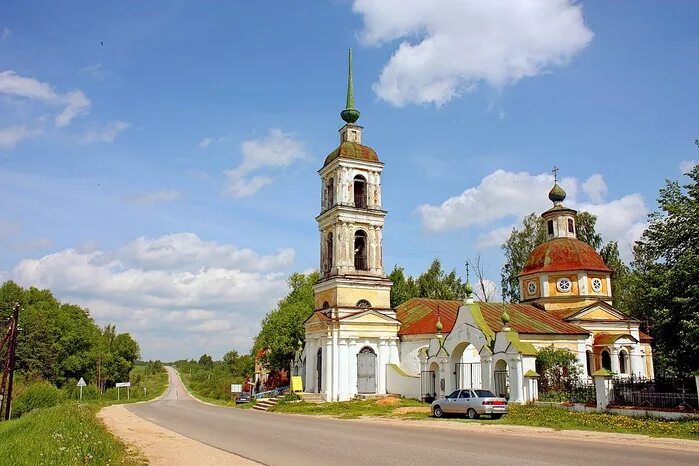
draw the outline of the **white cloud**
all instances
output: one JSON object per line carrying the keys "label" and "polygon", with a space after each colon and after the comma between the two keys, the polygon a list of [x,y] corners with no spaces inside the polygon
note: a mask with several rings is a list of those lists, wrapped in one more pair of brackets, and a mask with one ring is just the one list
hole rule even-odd
{"label": "white cloud", "polygon": [[567,63],[591,42],[594,33],[585,25],[581,6],[572,0],[519,0],[511,1],[473,0],[469,1],[447,0],[432,2],[421,0],[355,0],[352,9],[363,17],[364,26],[359,36],[366,44],[376,45],[403,39],[384,68],[373,88],[378,96],[394,105],[433,103],[439,105],[474,89],[481,80],[496,89],[511,84],[523,78],[535,76]]}
{"label": "white cloud", "polygon": [[39,81],[33,78],[25,77],[20,76],[13,71],[0,72],[0,94],[4,94],[33,100],[37,100],[50,105],[59,106],[63,107],[61,111],[55,116],[55,125],[58,127],[65,127],[76,117],[88,113],[91,104],[89,100],[81,91],[77,90],[61,93],[55,91],[52,85],[48,83]]}
{"label": "white cloud", "polygon": [[102,128],[98,130],[89,130],[83,135],[82,142],[86,144],[99,142],[100,143],[112,143],[121,132],[129,128],[132,124],[119,120],[109,122]]}
{"label": "white cloud", "polygon": [[680,164],[680,169],[682,174],[689,172],[693,167],[699,163],[699,161],[695,160],[683,160]]}
{"label": "white cloud", "polygon": [[[66,249],[35,259],[24,259],[2,278],[12,279],[23,285],[50,289],[61,299],[88,307],[100,323],[115,322],[121,331],[132,332],[141,344],[145,357],[176,358],[208,352],[221,355],[229,349],[247,350],[262,318],[287,291],[286,270],[292,265],[294,253],[292,249],[284,249],[266,257],[248,249],[239,249],[231,245],[202,240],[192,233],[179,233],[152,239],[139,238],[113,251],[93,250],[89,252]],[[215,340],[191,334],[216,334]]]}
{"label": "white cloud", "polygon": [[0,34],[0,40],[4,41],[5,40],[10,38],[12,34],[12,32],[9,28],[5,27],[3,30],[2,34]]}
{"label": "white cloud", "polygon": [[29,137],[32,135],[32,131],[23,125],[16,125],[4,128],[0,128],[0,150],[5,149],[11,149],[20,141]]}
{"label": "white cloud", "polygon": [[473,284],[473,293],[476,299],[480,301],[484,301],[495,302],[501,301],[501,293],[498,287],[494,281],[485,278],[481,280],[476,280]]}
{"label": "white cloud", "polygon": [[608,191],[608,187],[601,174],[594,174],[587,179],[582,185],[582,189],[592,202],[601,203],[604,199]]}
{"label": "white cloud", "polygon": [[136,194],[125,198],[125,202],[132,204],[145,205],[176,200],[180,197],[180,193],[176,190],[169,189],[153,192]]}
{"label": "white cloud", "polygon": [[92,64],[88,65],[80,70],[90,75],[94,78],[101,81],[113,75],[113,73],[107,69],[104,65],[100,63],[95,63],[97,64]]}
{"label": "white cloud", "polygon": [[211,138],[204,138],[199,142],[198,146],[200,149],[204,149],[208,147],[211,143],[214,140]]}
{"label": "white cloud", "polygon": [[[469,188],[459,195],[450,198],[439,205],[422,205],[417,208],[425,228],[432,232],[442,232],[479,227],[487,229],[477,240],[478,248],[500,245],[511,231],[511,226],[497,225],[505,221],[510,222],[514,220],[518,224],[522,217],[533,212],[539,213],[551,207],[547,194],[553,184],[553,176],[547,173],[535,175],[524,172],[515,173],[502,170],[498,170],[483,178],[478,186]],[[578,199],[580,181],[574,178],[564,178],[560,183],[567,193],[565,205],[580,211],[587,211],[597,216],[596,228],[605,241],[615,240],[619,242],[620,251],[625,259],[629,260],[633,243],[639,239],[646,225],[646,220],[649,210],[641,194],[629,194],[610,201],[604,201],[603,196],[606,192],[606,184],[601,175],[593,175],[582,184],[587,199]]]}
{"label": "white cloud", "polygon": [[259,189],[273,182],[272,176],[262,175],[249,176],[251,172],[263,169],[286,167],[305,156],[303,144],[294,138],[292,134],[284,132],[278,129],[272,129],[265,138],[244,141],[241,145],[243,159],[239,166],[225,172],[228,180],[226,192],[235,197],[242,197],[254,195]]}

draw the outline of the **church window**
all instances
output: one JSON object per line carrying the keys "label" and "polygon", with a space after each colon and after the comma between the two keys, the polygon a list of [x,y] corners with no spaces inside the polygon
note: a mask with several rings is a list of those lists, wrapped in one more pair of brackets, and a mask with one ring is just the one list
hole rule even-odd
{"label": "church window", "polygon": [[597,293],[601,292],[602,288],[602,280],[599,278],[593,278],[591,282],[591,286],[593,291]]}
{"label": "church window", "polygon": [[367,261],[367,255],[366,251],[367,241],[366,243],[367,235],[363,230],[358,230],[355,232],[354,247],[354,265],[356,270],[368,270]]}
{"label": "church window", "polygon": [[331,208],[334,204],[334,180],[333,178],[329,178],[327,182],[326,189],[326,208]]}
{"label": "church window", "polygon": [[333,239],[333,234],[331,231],[328,235],[326,245],[326,257],[327,257],[325,270],[328,272],[332,269],[333,263],[333,246],[334,248]]}
{"label": "church window", "polygon": [[570,233],[574,233],[574,224],[573,219],[569,218],[568,219],[567,221],[568,225],[568,230]]}
{"label": "church window", "polygon": [[553,220],[548,220],[547,225],[548,235],[553,235],[554,233],[554,224]]}
{"label": "church window", "polygon": [[371,303],[367,300],[363,299],[357,302],[356,306],[362,308],[367,308],[371,307]]}
{"label": "church window", "polygon": [[602,366],[603,368],[611,371],[611,359],[610,354],[607,350],[603,350],[601,354]]}
{"label": "church window", "polygon": [[328,301],[324,301],[322,307],[322,309],[329,309],[330,306],[329,305]]}
{"label": "church window", "polygon": [[529,295],[533,295],[535,294],[537,290],[537,286],[535,282],[531,281],[533,282],[529,282],[527,286],[527,290]]}
{"label": "church window", "polygon": [[621,350],[618,355],[619,359],[619,370],[621,374],[626,374],[627,372],[627,355],[626,351],[622,350]]}
{"label": "church window", "polygon": [[357,175],[354,179],[354,203],[355,207],[362,208],[367,208],[367,199],[366,180],[362,175]]}
{"label": "church window", "polygon": [[566,293],[570,291],[572,287],[572,283],[570,279],[569,279],[565,277],[558,279],[556,285],[558,291],[562,293]]}
{"label": "church window", "polygon": [[586,351],[587,363],[587,376],[591,376],[595,369],[594,368],[594,354],[589,350]]}

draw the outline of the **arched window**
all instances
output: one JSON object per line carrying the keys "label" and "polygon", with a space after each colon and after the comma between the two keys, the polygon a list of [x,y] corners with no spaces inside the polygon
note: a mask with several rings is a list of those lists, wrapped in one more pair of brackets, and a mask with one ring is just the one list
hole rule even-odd
{"label": "arched window", "polygon": [[322,307],[322,309],[329,309],[330,306],[329,305],[328,301],[324,301]]}
{"label": "arched window", "polygon": [[371,307],[371,303],[367,300],[366,299],[362,299],[357,302],[356,306],[362,308],[367,308]]}
{"label": "arched window", "polygon": [[330,232],[327,237],[326,244],[326,255],[327,261],[326,259],[325,269],[327,273],[332,269],[333,263],[333,246],[334,248],[333,239],[333,234],[334,233]]}
{"label": "arched window", "polygon": [[334,179],[330,177],[327,181],[326,188],[326,208],[331,208],[334,204]]}
{"label": "arched window", "polygon": [[357,175],[354,179],[354,203],[355,207],[362,208],[367,208],[367,199],[366,180],[362,175]]}
{"label": "arched window", "polygon": [[618,355],[619,359],[619,369],[621,374],[626,374],[627,372],[627,356],[628,356],[625,350],[621,350]]}
{"label": "arched window", "polygon": [[610,354],[607,350],[603,350],[601,354],[602,364],[603,368],[611,371],[611,359]]}
{"label": "arched window", "polygon": [[568,230],[570,233],[574,233],[574,224],[573,219],[569,218],[568,219],[567,221],[568,225]]}
{"label": "arched window", "polygon": [[358,230],[355,232],[354,247],[354,265],[356,270],[368,270],[367,262],[366,245],[367,234],[362,230]]}
{"label": "arched window", "polygon": [[553,220],[548,220],[547,223],[547,227],[548,235],[553,235],[554,233],[554,224]]}
{"label": "arched window", "polygon": [[589,350],[586,351],[587,363],[587,376],[591,376],[595,369],[594,368],[594,354]]}

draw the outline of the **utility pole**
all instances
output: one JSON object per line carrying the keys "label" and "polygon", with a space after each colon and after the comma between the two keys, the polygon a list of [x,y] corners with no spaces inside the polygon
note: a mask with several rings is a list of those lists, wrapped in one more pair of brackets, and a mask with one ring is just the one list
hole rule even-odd
{"label": "utility pole", "polygon": [[7,344],[7,352],[3,367],[2,380],[0,386],[0,420],[7,420],[10,418],[13,386],[13,375],[15,363],[16,339],[17,341],[19,311],[20,307],[20,303],[14,303],[13,312],[9,322],[7,333],[0,342],[0,352]]}

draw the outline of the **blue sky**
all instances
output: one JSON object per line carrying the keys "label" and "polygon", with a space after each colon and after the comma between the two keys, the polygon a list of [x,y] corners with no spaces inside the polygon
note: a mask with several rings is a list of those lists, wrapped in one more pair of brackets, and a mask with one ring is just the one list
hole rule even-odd
{"label": "blue sky", "polygon": [[2,2],[0,12],[0,278],[53,289],[60,298],[87,305],[100,323],[113,322],[139,339],[145,357],[173,358],[248,349],[262,317],[284,293],[287,273],[317,268],[319,189],[317,173],[325,156],[336,147],[345,92],[347,47],[354,49],[355,95],[366,144],[375,148],[384,163],[383,204],[388,211],[384,239],[386,269],[400,263],[412,274],[421,273],[436,256],[450,269],[481,252],[489,278],[498,284],[502,257],[498,244],[525,213],[546,209],[553,164],[560,167],[570,206],[596,213],[605,240],[618,240],[627,259],[630,245],[639,235],[665,178],[680,179],[682,170],[699,160],[698,89],[699,4],[691,1],[543,2],[427,2],[415,0],[341,0],[324,2],[122,2],[114,5]]}

